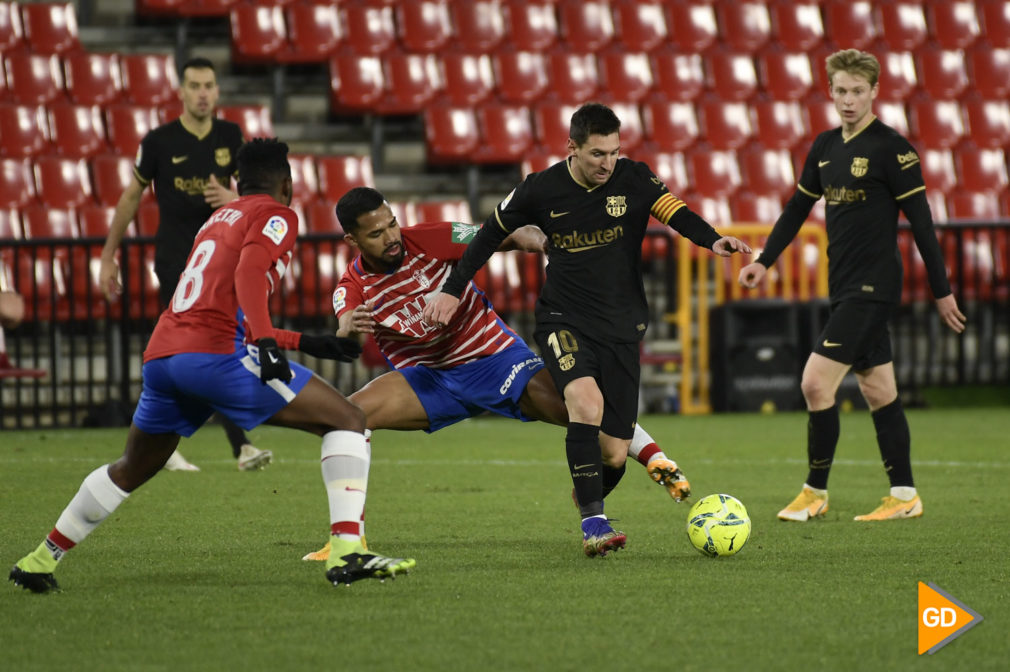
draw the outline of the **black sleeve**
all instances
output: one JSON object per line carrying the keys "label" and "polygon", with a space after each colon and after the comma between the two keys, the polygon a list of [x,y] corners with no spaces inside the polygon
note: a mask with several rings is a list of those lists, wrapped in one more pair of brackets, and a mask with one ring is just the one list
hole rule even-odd
{"label": "black sleeve", "polygon": [[498,222],[495,210],[488,218],[469,244],[462,257],[453,270],[444,285],[442,291],[458,298],[463,292],[466,286],[472,279],[474,275],[488,260],[509,234]]}
{"label": "black sleeve", "polygon": [[776,222],[766,242],[762,252],[756,261],[769,268],[773,265],[778,257],[794,238],[803,224],[817,200],[802,191],[797,189],[786,205],[782,213]]}
{"label": "black sleeve", "polygon": [[678,209],[670,218],[668,225],[682,235],[697,245],[709,249],[722,237],[706,220],[685,206]]}
{"label": "black sleeve", "polygon": [[923,190],[905,199],[898,201],[900,208],[910,222],[915,241],[926,268],[929,282],[934,298],[939,299],[952,293],[946,273],[946,269],[940,246],[936,238],[930,208]]}

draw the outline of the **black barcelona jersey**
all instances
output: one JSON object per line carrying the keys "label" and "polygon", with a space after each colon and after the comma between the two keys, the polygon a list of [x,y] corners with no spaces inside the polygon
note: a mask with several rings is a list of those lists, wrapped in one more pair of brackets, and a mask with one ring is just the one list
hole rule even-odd
{"label": "black barcelona jersey", "polygon": [[896,303],[900,300],[902,281],[902,264],[897,242],[897,229],[900,201],[925,190],[918,154],[909,142],[894,129],[875,119],[861,131],[844,141],[840,127],[824,132],[816,138],[806,160],[797,188],[814,199],[824,196],[828,240],[829,292],[833,302],[855,298]]}
{"label": "black barcelona jersey", "polygon": [[617,161],[611,177],[604,184],[591,187],[580,183],[571,172],[568,161],[562,161],[541,172],[532,174],[499,204],[486,226],[495,221],[507,233],[526,225],[535,224],[545,232],[549,243],[546,279],[536,310],[538,323],[561,323],[573,325],[597,337],[618,342],[635,342],[643,337],[649,321],[641,267],[641,247],[651,213],[665,223],[684,204],[672,195],[646,164],[622,158]]}
{"label": "black barcelona jersey", "polygon": [[185,128],[179,118],[149,132],[142,141],[135,167],[135,175],[144,187],[153,182],[159,209],[159,226],[156,236],[156,264],[184,262],[190,251],[197,232],[215,210],[204,201],[203,191],[212,173],[226,188],[236,171],[235,156],[243,141],[240,127],[236,123],[214,118],[209,134],[199,138]]}

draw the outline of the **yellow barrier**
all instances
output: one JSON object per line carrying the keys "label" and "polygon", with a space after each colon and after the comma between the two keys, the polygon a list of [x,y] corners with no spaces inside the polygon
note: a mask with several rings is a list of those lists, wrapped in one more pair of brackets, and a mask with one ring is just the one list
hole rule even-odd
{"label": "yellow barrier", "polygon": [[805,225],[767,274],[761,285],[754,289],[742,288],[737,281],[740,269],[758,256],[773,226],[765,224],[734,224],[722,229],[722,233],[740,238],[754,250],[754,255],[735,254],[728,258],[719,257],[699,248],[682,236],[677,239],[677,286],[678,306],[676,312],[666,314],[663,320],[676,325],[681,345],[680,409],[683,414],[710,414],[709,329],[709,309],[730,300],[745,300],[751,298],[778,298],[803,301],[828,297],[827,262],[827,236],[823,225]]}

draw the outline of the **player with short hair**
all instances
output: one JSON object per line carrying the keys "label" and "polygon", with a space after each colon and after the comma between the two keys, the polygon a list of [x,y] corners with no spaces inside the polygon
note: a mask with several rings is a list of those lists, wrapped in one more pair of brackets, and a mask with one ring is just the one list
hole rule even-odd
{"label": "player with short hair", "polygon": [[817,200],[824,196],[828,239],[830,316],[803,370],[801,387],[808,409],[808,477],[799,495],[778,514],[778,519],[803,522],[828,512],[827,483],[841,428],[835,394],[846,373],[852,368],[871,412],[883,465],[891,483],[890,493],[872,513],[854,517],[859,522],[921,517],[923,508],[912,477],[909,428],[896,386],[888,321],[902,294],[902,264],[897,242],[898,212],[905,213],[927,270],[929,282],[942,322],[957,333],[964,331],[964,318],[951,292],[940,247],[936,239],[917,152],[905,138],[875,117],[871,106],[879,91],[880,64],[872,54],[849,48],[832,54],[825,60],[830,92],[842,126],[819,134],[810,149],[796,190],[776,223],[758,260],[740,269],[739,282],[753,289],[795,236]]}
{"label": "player with short hair", "polygon": [[[181,83],[178,96],[184,107],[180,117],[150,131],[142,140],[137,154],[133,178],[122,194],[115,210],[101,258],[99,282],[110,302],[122,291],[115,256],[128,227],[137,214],[144,190],[153,184],[159,214],[159,225],[155,235],[154,269],[158,279],[161,304],[166,307],[171,300],[198,231],[216,209],[238,197],[229,187],[236,170],[235,155],[244,140],[238,124],[215,117],[219,91],[213,62],[198,56],[185,62],[179,72]],[[240,471],[262,469],[272,460],[272,452],[254,447],[241,428],[224,418],[220,418]],[[193,471],[199,470],[176,451],[165,467],[170,470]]]}
{"label": "player with short hair", "polygon": [[[524,421],[537,420],[565,426],[568,412],[539,356],[497,315],[486,295],[472,282],[464,289],[461,313],[450,331],[437,330],[420,321],[421,312],[432,292],[444,282],[479,227],[461,222],[432,222],[401,229],[385,197],[375,189],[360,186],[345,193],[335,208],[347,241],[360,253],[346,269],[334,293],[334,308],[339,320],[338,336],[374,335],[379,348],[394,370],[378,377],[349,397],[365,412],[367,429],[422,430],[430,433],[485,411]],[[666,457],[644,429],[636,427],[631,451],[656,483],[663,485],[676,502],[690,495],[690,485],[675,462]],[[523,227],[504,240],[498,249],[544,250],[544,234],[534,227]],[[612,490],[624,469],[604,471],[603,496]],[[309,560],[326,558],[328,548],[304,556]]]}
{"label": "player with short hair", "polygon": [[157,323],[144,355],[142,392],[121,458],[90,473],[41,545],[14,565],[9,577],[15,584],[38,593],[59,589],[52,572],[66,552],[82,541],[133,492],[161,470],[182,436],[190,436],[216,411],[248,429],[263,423],[300,429],[322,436],[321,467],[327,492],[335,553],[327,562],[327,580],[335,585],[365,578],[385,578],[414,567],[414,560],[385,557],[365,550],[360,543],[360,524],[367,488],[367,462],[363,412],[307,367],[288,362],[283,350],[297,350],[319,357],[351,362],[362,350],[356,340],[286,331],[272,327],[267,299],[289,265],[298,228],[297,216],[289,207],[293,190],[286,145],[275,140],[255,139],[237,153],[240,198],[217,210],[200,230],[173,298]]}
{"label": "player with short hair", "polygon": [[424,319],[431,325],[445,326],[453,321],[468,282],[508,234],[532,222],[544,231],[548,239],[546,281],[536,307],[536,340],[555,385],[563,396],[568,413],[566,451],[581,513],[584,550],[590,557],[625,545],[625,534],[613,530],[603,512],[602,472],[623,467],[636,424],[640,373],[639,344],[648,326],[648,313],[642,274],[641,249],[650,215],[701,245],[723,256],[750,249],[736,238],[722,236],[670,192],[646,164],[620,157],[620,121],[611,109],[595,102],[581,106],[572,116],[567,158],[545,170],[530,175],[500,203],[484,224],[439,293],[424,309]]}

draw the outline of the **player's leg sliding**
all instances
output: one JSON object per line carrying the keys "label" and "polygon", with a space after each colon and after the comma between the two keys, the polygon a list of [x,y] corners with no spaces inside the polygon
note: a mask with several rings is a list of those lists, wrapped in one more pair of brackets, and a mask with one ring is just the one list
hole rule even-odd
{"label": "player's leg sliding", "polygon": [[828,510],[827,484],[840,432],[839,414],[837,404],[828,408],[809,412],[808,417],[808,477],[799,495],[776,515],[781,520],[799,522],[805,522],[812,518],[823,516]]}
{"label": "player's leg sliding", "polygon": [[629,447],[629,455],[645,466],[651,479],[658,484],[666,488],[671,498],[678,503],[690,496],[690,484],[676,462],[668,458],[651,437],[640,425],[636,425],[635,432]]}
{"label": "player's leg sliding", "polygon": [[873,411],[872,416],[876,431],[878,445],[886,473],[888,474],[891,486],[889,495],[883,498],[880,506],[870,513],[854,517],[856,521],[867,522],[871,521],[892,520],[921,517],[923,510],[922,503],[914,485],[910,460],[910,432],[900,399],[896,398],[892,403]]}
{"label": "player's leg sliding", "polygon": [[[331,543],[328,539],[324,546],[318,550],[305,554],[302,558],[303,561],[325,561],[329,558],[331,550]],[[370,467],[371,449],[371,440],[372,430],[366,429],[364,433],[366,444],[366,454],[368,462],[365,468],[366,480],[367,484],[367,474]],[[359,527],[361,544],[364,549],[368,548],[365,537],[365,519],[364,510],[362,510]]]}
{"label": "player's leg sliding", "polygon": [[79,490],[59,517],[53,529],[42,543],[31,553],[19,560],[10,572],[9,579],[19,586],[37,593],[44,593],[60,589],[53,574],[63,555],[86,537],[130,495],[115,485],[108,474],[109,465],[102,465],[85,478]]}
{"label": "player's leg sliding", "polygon": [[590,557],[606,555],[609,551],[624,548],[627,538],[622,532],[614,531],[603,512],[603,469],[602,456],[599,445],[599,427],[571,421],[568,426],[566,440],[566,452],[571,472],[578,507],[582,518],[583,548],[586,555]]}
{"label": "player's leg sliding", "polygon": [[369,551],[362,544],[362,522],[367,489],[367,481],[370,456],[365,436],[356,432],[337,430],[324,434],[321,455],[321,470],[329,502],[331,529],[330,549],[326,563],[326,576],[328,581],[335,585],[343,584],[348,585],[358,580],[368,578],[392,578],[413,568],[417,563],[412,559],[386,557]]}

